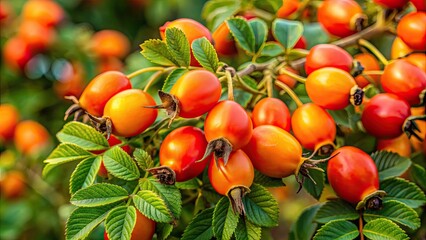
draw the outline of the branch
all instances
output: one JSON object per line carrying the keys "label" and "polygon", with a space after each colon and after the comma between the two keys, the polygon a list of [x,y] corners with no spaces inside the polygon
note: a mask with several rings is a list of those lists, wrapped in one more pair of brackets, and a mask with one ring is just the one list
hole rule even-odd
{"label": "branch", "polygon": [[243,69],[237,72],[238,77],[242,77],[250,74],[256,71],[261,71],[265,70],[272,64],[276,64],[276,62],[280,62],[281,58],[275,58],[263,63],[252,63]]}

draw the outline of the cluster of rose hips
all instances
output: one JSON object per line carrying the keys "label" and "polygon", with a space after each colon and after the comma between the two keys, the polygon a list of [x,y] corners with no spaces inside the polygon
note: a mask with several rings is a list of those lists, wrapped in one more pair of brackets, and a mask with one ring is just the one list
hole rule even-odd
{"label": "cluster of rose hips", "polygon": [[[308,78],[303,78],[286,66],[278,69],[276,85],[287,91],[292,89],[286,87],[292,77],[304,83],[311,102],[304,104],[296,99],[298,108],[291,114],[284,102],[277,98],[266,97],[256,103],[251,114],[232,99],[219,101],[223,89],[216,75],[206,70],[189,70],[176,81],[169,93],[158,91],[162,104],[157,105],[151,96],[142,90],[131,89],[130,79],[120,72],[110,71],[97,76],[87,87],[80,98],[68,111],[67,116],[76,113],[76,119],[86,113],[99,130],[121,137],[131,137],[141,134],[155,122],[158,108],[165,109],[171,120],[179,117],[204,119],[204,130],[190,126],[181,127],[170,132],[161,144],[159,154],[160,166],[149,170],[166,185],[189,180],[201,174],[207,165],[210,182],[218,193],[229,196],[237,213],[245,213],[241,199],[249,190],[254,178],[254,169],[269,177],[282,178],[292,175],[309,177],[309,168],[315,168],[319,162],[302,156],[302,147],[315,153],[331,155],[328,170],[329,182],[340,197],[354,204],[367,199],[373,199],[370,207],[378,207],[377,196],[381,196],[377,170],[370,156],[358,148],[346,146],[335,150],[336,124],[327,110],[342,110],[352,103],[362,112],[361,121],[366,131],[381,140],[384,150],[391,145],[384,142],[401,136],[406,131],[421,139],[416,131],[420,130],[411,116],[410,107],[419,105],[422,101],[423,92],[426,87],[426,76],[423,70],[406,59],[398,59],[386,65],[381,77],[375,71],[380,70],[380,65],[374,56],[368,53],[359,54],[353,58],[343,48],[330,44],[321,44],[313,47],[306,56],[305,69]],[[190,19],[180,19],[167,23],[159,29],[163,40],[165,29],[176,27],[184,32],[190,43],[201,36],[212,42],[220,55],[231,55],[236,53],[235,41],[229,40],[229,30],[224,23],[212,34],[201,24]],[[361,176],[353,176],[359,184],[349,192],[340,182],[348,182],[347,177],[354,167],[343,169],[343,165],[354,166],[353,158],[359,159],[355,165],[363,169],[362,174],[368,174],[371,178],[365,179]],[[385,92],[370,99],[366,98],[362,89],[369,85],[382,86]],[[399,76],[405,68],[410,68],[410,82],[401,80]],[[191,54],[191,67],[201,66]],[[318,14],[332,1],[326,1],[319,9]],[[319,21],[330,33],[340,36],[327,28],[327,24]],[[228,71],[227,67],[222,67],[222,71]],[[346,34],[354,34],[348,30]]]}
{"label": "cluster of rose hips", "polygon": [[[363,39],[358,42],[360,48],[371,51],[352,56],[341,47],[331,44],[319,44],[309,50],[304,67],[306,78],[284,63],[274,70],[273,76],[275,85],[289,94],[298,106],[292,113],[282,100],[271,95],[257,100],[252,109],[245,109],[232,98],[232,88],[227,100],[220,100],[223,91],[221,82],[215,73],[200,68],[200,64],[191,52],[191,68],[178,78],[169,92],[159,91],[160,105],[146,91],[132,88],[131,76],[121,73],[121,59],[129,53],[130,45],[125,37],[113,31],[101,31],[94,35],[92,47],[99,61],[107,63],[99,75],[92,79],[77,101],[78,93],[72,99],[75,103],[67,110],[65,118],[75,114],[74,121],[85,115],[98,130],[106,134],[110,146],[121,145],[126,152],[131,153],[131,149],[124,139],[138,136],[153,127],[158,115],[158,109],[165,109],[170,125],[175,118],[196,118],[203,122],[203,130],[197,127],[185,126],[174,129],[164,138],[159,149],[159,166],[148,170],[163,183],[168,184],[187,181],[199,175],[207,168],[210,183],[218,193],[229,197],[236,212],[244,214],[243,197],[249,190],[254,180],[255,170],[271,178],[284,178],[294,174],[301,184],[306,176],[310,179],[309,170],[328,160],[327,171],[328,181],[338,196],[353,204],[363,203],[358,207],[379,208],[382,193],[379,189],[378,171],[371,157],[360,149],[349,146],[337,147],[335,141],[337,129],[335,121],[329,112],[344,109],[352,104],[361,116],[360,120],[364,131],[378,139],[377,149],[392,150],[406,156],[411,154],[410,140],[404,135],[413,136],[413,146],[417,150],[426,146],[418,140],[424,139],[426,128],[423,123],[426,82],[426,27],[421,25],[426,17],[424,4],[420,1],[412,1],[418,10],[401,18],[397,28],[397,36],[392,47],[392,60],[388,61]],[[327,32],[336,37],[347,37],[364,28],[368,21],[361,8],[355,1],[343,0],[327,0],[320,5],[317,12],[317,19]],[[220,56],[235,56],[239,51],[226,23],[221,23],[212,34],[204,25],[190,19],[177,19],[160,27],[160,35],[164,41],[166,28],[177,28],[184,32],[190,44],[196,39],[204,37],[212,43]],[[153,237],[156,224],[137,211],[137,221],[131,238]],[[298,13],[299,1],[286,1],[276,15],[287,19]],[[312,103],[302,103],[292,91],[298,81],[305,85],[306,91]],[[390,9],[401,8],[409,1],[374,1]],[[312,151],[312,155],[329,155],[332,157],[321,160],[314,160],[303,155],[303,149]],[[364,92],[372,85],[383,92],[369,99]],[[221,66],[217,73],[235,77],[235,70],[227,66]],[[0,130],[2,138],[11,139],[10,126]],[[102,163],[99,172],[100,177],[108,177],[108,171]],[[306,48],[306,39],[300,38],[296,48]],[[14,66],[22,67],[22,61],[14,59]],[[138,233],[142,229],[149,229],[149,233]],[[348,188],[350,182],[358,183]],[[0,106],[1,112],[7,106]]]}
{"label": "cluster of rose hips", "polygon": [[[0,104],[0,146],[4,146],[13,145],[19,152],[19,153],[26,157],[31,156],[37,156],[47,149],[50,145],[50,136],[46,128],[38,122],[31,120],[21,120],[20,115],[15,106],[8,104]],[[25,176],[21,171],[12,169],[1,173],[0,174],[0,189],[1,195],[8,199],[16,199],[21,197],[25,192],[26,185],[25,182]],[[3,164],[7,165],[8,154],[14,154],[9,151],[3,151],[0,156],[4,160]]]}

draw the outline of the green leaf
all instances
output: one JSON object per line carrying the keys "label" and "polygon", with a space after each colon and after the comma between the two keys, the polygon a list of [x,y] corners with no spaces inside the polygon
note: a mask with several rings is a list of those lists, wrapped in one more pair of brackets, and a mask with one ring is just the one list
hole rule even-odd
{"label": "green leaf", "polygon": [[72,240],[85,239],[95,227],[99,225],[106,217],[108,213],[112,208],[117,205],[108,205],[106,206],[91,208],[78,208],[73,211],[67,221],[66,226],[66,230],[65,234],[67,240]]}
{"label": "green leaf", "polygon": [[166,39],[167,48],[174,58],[179,65],[179,66],[183,66],[186,67],[190,65],[190,47],[189,42],[186,36],[183,31],[177,28],[173,27],[174,28],[167,28],[165,33]]}
{"label": "green leaf", "polygon": [[271,13],[275,14],[281,6],[282,6],[283,2],[282,0],[254,0],[254,2],[253,3],[256,8],[262,9]]}
{"label": "green leaf", "polygon": [[313,169],[309,169],[309,175],[314,179],[315,183],[309,178],[306,178],[303,184],[303,188],[312,196],[316,199],[318,200],[320,197],[324,188],[325,178],[325,173],[321,171]]}
{"label": "green leaf", "polygon": [[59,165],[55,164],[46,164],[43,168],[42,173],[42,177],[44,178],[54,169]]}
{"label": "green leaf", "polygon": [[262,229],[261,227],[254,224],[247,220],[245,221],[239,221],[237,227],[235,231],[235,234],[236,240],[259,240],[261,239],[261,235]]}
{"label": "green leaf", "polygon": [[154,163],[151,157],[147,152],[142,149],[138,148],[136,148],[133,153],[134,158],[139,166],[141,168],[145,171],[150,168],[154,167]]}
{"label": "green leaf", "polygon": [[146,190],[142,190],[138,192],[138,194],[133,196],[133,200],[136,208],[144,215],[150,219],[157,222],[161,222],[168,223],[172,221],[172,216],[167,207],[163,199],[153,191]]}
{"label": "green leaf", "polygon": [[136,209],[132,206],[120,206],[115,208],[110,211],[106,218],[105,225],[106,230],[108,234],[109,239],[112,240],[130,239],[133,229],[136,223]]}
{"label": "green leaf", "polygon": [[142,50],[141,53],[144,57],[153,63],[158,64],[164,66],[173,66],[178,65],[178,64],[171,53],[169,51],[167,47],[166,43],[158,39],[150,39],[141,44],[140,46]]}
{"label": "green leaf", "polygon": [[140,186],[142,190],[149,190],[155,193],[161,197],[164,201],[168,208],[172,213],[175,219],[179,219],[182,209],[182,205],[181,194],[179,190],[179,189],[172,185],[168,185],[162,184],[155,179],[153,178],[143,178],[140,182]]}
{"label": "green leaf", "polygon": [[207,183],[203,183],[202,191],[202,195],[205,197],[208,202],[215,203],[219,201],[222,197],[222,195],[218,194],[213,188],[211,184],[209,182]]}
{"label": "green leaf", "polygon": [[345,145],[357,147],[366,152],[371,152],[376,150],[375,148],[377,140],[376,138],[366,133],[358,131],[357,131],[344,135],[344,141]]}
{"label": "green leaf", "polygon": [[387,193],[384,199],[391,200],[395,200],[403,203],[412,208],[422,207],[426,202],[426,196],[419,187],[415,184],[404,179],[400,178],[392,178],[384,181],[380,184],[382,190],[383,190]]}
{"label": "green leaf", "polygon": [[345,109],[339,110],[327,110],[327,111],[333,118],[336,124],[351,128],[350,120],[349,117],[349,113],[346,108]]}
{"label": "green leaf", "polygon": [[255,81],[252,77],[248,76],[244,76],[240,79],[242,79],[245,85],[249,87],[255,91],[258,91],[256,79]]}
{"label": "green leaf", "polygon": [[237,18],[233,18],[226,20],[226,22],[229,28],[231,33],[234,37],[239,46],[247,52],[252,54],[256,52],[255,49],[255,37],[252,29],[245,19],[239,17]]}
{"label": "green leaf", "polygon": [[92,127],[86,124],[79,122],[75,121],[71,121],[64,125],[64,126],[56,135],[59,141],[63,143],[71,143],[76,145],[88,151],[103,150],[107,149],[109,146],[108,142],[102,134]]}
{"label": "green leaf", "polygon": [[208,39],[205,37],[194,40],[192,43],[192,51],[194,55],[194,56],[201,65],[203,67],[207,70],[211,71],[211,72],[215,73],[218,68],[219,60],[215,49]]}
{"label": "green leaf", "polygon": [[417,164],[413,164],[412,168],[411,169],[411,175],[415,183],[416,182],[425,192],[426,190],[426,181],[423,179],[426,179],[426,172],[424,168],[421,165]]}
{"label": "green leaf", "polygon": [[210,208],[201,212],[195,216],[186,228],[182,236],[181,240],[207,240],[213,238],[213,230],[212,223],[214,208]]}
{"label": "green leaf", "polygon": [[261,48],[262,46],[265,42],[267,38],[268,32],[268,27],[265,21],[256,18],[249,21],[248,22],[254,34],[255,50],[255,52],[258,52]]}
{"label": "green leaf", "polygon": [[229,17],[233,16],[240,10],[241,4],[241,0],[212,0],[206,2],[203,8],[202,12],[202,16],[207,22],[207,27],[213,31],[222,23]]}
{"label": "green leaf", "polygon": [[95,156],[93,154],[83,149],[77,145],[68,143],[62,143],[57,146],[47,158],[44,162],[44,163],[53,164],[57,165],[73,161],[82,160],[91,156]]}
{"label": "green leaf", "polygon": [[263,56],[272,57],[276,57],[280,55],[284,54],[284,50],[282,46],[279,44],[275,42],[267,42],[264,46],[262,50],[260,55]]}
{"label": "green leaf", "polygon": [[101,206],[117,202],[128,198],[128,192],[123,188],[117,185],[105,183],[98,183],[79,190],[71,197],[70,202],[75,205],[81,207],[92,207]]}
{"label": "green leaf", "polygon": [[375,240],[408,240],[409,238],[403,230],[397,225],[391,221],[386,219],[381,218],[370,221],[366,224],[363,229],[363,234],[370,239]]}
{"label": "green leaf", "polygon": [[314,218],[320,206],[319,204],[316,204],[305,209],[294,223],[293,223],[291,227],[289,236],[289,240],[311,240],[314,234],[318,224],[314,222]]}
{"label": "green leaf", "polygon": [[213,215],[213,231],[216,238],[220,240],[230,240],[238,224],[239,217],[233,210],[230,201],[227,197],[222,197],[222,199],[216,204]]}
{"label": "green leaf", "polygon": [[198,189],[200,186],[201,182],[202,181],[197,178],[194,178],[184,182],[176,182],[175,185],[178,189]]}
{"label": "green leaf", "polygon": [[303,26],[302,22],[289,20],[281,19],[278,18],[273,21],[272,26],[272,32],[275,38],[276,39],[282,44],[285,49],[292,49],[295,45],[302,35],[303,31]]}
{"label": "green leaf", "polygon": [[173,230],[173,225],[172,225],[168,223],[156,223],[156,228],[157,240],[166,240]]}
{"label": "green leaf", "polygon": [[253,95],[243,90],[239,89],[234,89],[234,97],[235,101],[241,105],[242,106],[246,108],[252,98]]}
{"label": "green leaf", "polygon": [[331,221],[336,220],[355,220],[359,218],[359,215],[353,206],[346,202],[342,200],[338,199],[339,200],[331,200],[322,205],[318,211],[315,217],[315,221],[324,224]]}
{"label": "green leaf", "polygon": [[265,187],[280,187],[285,186],[285,185],[281,178],[275,178],[269,177],[263,174],[256,170],[255,169],[254,183],[256,183],[264,186]]}
{"label": "green leaf", "polygon": [[98,157],[92,157],[84,160],[78,164],[71,176],[70,181],[70,194],[74,194],[75,193],[79,190],[93,184],[95,180],[100,167],[102,161],[102,157],[100,156],[96,156]]}
{"label": "green leaf", "polygon": [[414,230],[420,227],[420,219],[415,211],[411,208],[404,204],[394,200],[383,201],[383,208],[379,210],[366,210],[363,215],[364,216],[364,220],[368,222],[378,218],[385,218]]}
{"label": "green leaf", "polygon": [[195,203],[189,203],[194,205],[193,211],[193,215],[194,215],[205,209],[206,209],[206,205],[208,204],[206,198],[200,193],[199,193],[196,198]]}
{"label": "green leaf", "polygon": [[188,72],[188,70],[184,68],[179,68],[175,69],[169,74],[164,83],[162,89],[162,91],[166,92],[170,92],[173,87],[175,84],[179,79],[182,76],[186,73]]}
{"label": "green leaf", "polygon": [[135,162],[133,160],[124,150],[117,146],[115,146],[110,149],[104,153],[104,164],[109,173],[113,175],[118,178],[129,181],[137,179],[140,177],[140,173],[137,167]]}
{"label": "green leaf", "polygon": [[411,165],[411,161],[407,158],[403,157],[398,154],[393,152],[383,151],[376,151],[371,156],[375,162],[378,169],[380,181],[393,177],[399,176],[405,172]]}
{"label": "green leaf", "polygon": [[251,192],[246,195],[243,199],[245,209],[247,218],[252,222],[257,225],[265,227],[272,227],[278,225],[278,215],[279,211],[277,202],[270,192],[264,187],[258,184],[254,184],[250,188]]}
{"label": "green leaf", "polygon": [[323,43],[328,43],[330,40],[330,36],[325,30],[319,22],[307,23],[306,21],[304,24],[304,32],[303,34],[308,41],[307,42],[307,49],[309,49],[316,45]]}
{"label": "green leaf", "polygon": [[327,240],[331,239],[336,240],[350,240],[355,239],[360,234],[356,225],[348,221],[343,220],[339,220],[337,221],[333,221],[329,222],[321,227],[321,228],[314,237],[314,240]]}

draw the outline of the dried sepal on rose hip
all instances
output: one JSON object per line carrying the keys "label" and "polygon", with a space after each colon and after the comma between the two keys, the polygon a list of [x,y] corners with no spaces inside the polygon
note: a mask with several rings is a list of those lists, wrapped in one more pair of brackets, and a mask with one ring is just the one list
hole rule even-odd
{"label": "dried sepal on rose hip", "polygon": [[229,198],[233,209],[237,213],[241,215],[245,215],[245,210],[242,199],[244,195],[250,192],[250,187],[254,180],[254,169],[252,163],[247,155],[241,150],[236,150],[230,154],[227,164],[225,163],[224,158],[220,158],[215,161],[215,159],[211,159],[208,171],[209,180],[216,192]]}
{"label": "dried sepal on rose hip", "polygon": [[386,193],[379,189],[379,177],[377,168],[372,158],[365,152],[355,147],[349,146],[345,146],[338,149],[332,154],[336,156],[329,161],[327,167],[327,176],[330,184],[338,196],[347,201],[356,205],[356,210],[367,209],[380,209],[382,206],[382,199]]}
{"label": "dried sepal on rose hip", "polygon": [[171,185],[177,182],[183,182],[194,178],[203,172],[209,161],[197,162],[197,161],[202,158],[206,150],[207,144],[203,131],[195,127],[189,126],[185,126],[176,129],[169,133],[161,144],[159,156],[160,166],[153,168],[147,170],[157,178],[161,183]]}
{"label": "dried sepal on rose hip", "polygon": [[218,103],[208,114],[204,123],[204,129],[208,145],[205,154],[200,160],[201,161],[207,158],[212,153],[216,163],[219,158],[223,158],[224,164],[227,164],[231,152],[240,149],[248,143],[251,137],[253,129],[252,121],[244,108],[236,102],[229,100],[225,100]]}
{"label": "dried sepal on rose hip", "polygon": [[317,169],[322,171],[317,165],[328,160],[334,156],[334,155],[328,158],[318,160],[314,160],[302,156],[302,146],[295,137],[286,131],[275,126],[266,125],[256,127],[253,131],[253,134],[248,144],[242,148],[252,162],[255,169],[267,176],[275,178],[283,178],[294,175],[299,184],[299,192],[306,177],[310,178],[315,184],[315,182],[309,174],[308,169]]}
{"label": "dried sepal on rose hip", "polygon": [[75,103],[69,107],[65,114],[65,121],[69,116],[74,115],[74,120],[78,120],[82,115],[89,114],[95,117],[100,117],[103,115],[105,106],[110,99],[115,95],[120,92],[132,88],[130,80],[127,76],[120,72],[116,71],[109,71],[98,75],[94,78],[91,81],[86,87],[82,93],[79,99],[73,96],[65,97],[71,100]]}
{"label": "dried sepal on rose hip", "polygon": [[420,130],[415,120],[426,120],[426,115],[415,116],[411,116],[411,110],[408,102],[394,94],[388,93],[381,93],[376,95],[365,104],[361,117],[361,121],[366,132],[378,138],[383,139],[395,138],[405,132],[409,138],[413,136],[420,140],[424,139],[417,134]]}
{"label": "dried sepal on rose hip", "polygon": [[160,90],[158,93],[163,104],[152,106],[145,106],[149,108],[165,109],[167,114],[170,119],[169,126],[173,120],[178,117],[189,118],[193,118],[198,117],[204,114],[214,107],[218,101],[219,101],[222,89],[219,80],[216,75],[206,70],[192,70],[182,75],[173,86],[169,94]]}

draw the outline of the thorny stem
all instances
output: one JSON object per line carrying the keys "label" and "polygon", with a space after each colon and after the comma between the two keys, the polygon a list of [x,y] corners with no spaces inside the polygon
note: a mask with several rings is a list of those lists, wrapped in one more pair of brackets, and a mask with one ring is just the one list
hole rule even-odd
{"label": "thorny stem", "polygon": [[364,240],[363,229],[363,224],[362,215],[362,211],[360,211],[359,214],[360,215],[359,220],[359,226],[360,240]]}
{"label": "thorny stem", "polygon": [[300,76],[300,75],[293,73],[289,71],[284,68],[281,68],[279,71],[280,76],[282,74],[283,74],[288,76],[298,81],[299,82],[304,84],[306,82],[306,78]]}
{"label": "thorny stem", "polygon": [[233,78],[231,74],[231,71],[227,70],[226,69],[225,73],[227,81],[228,91],[228,100],[230,100],[234,101],[233,86]]}
{"label": "thorny stem", "polygon": [[149,67],[147,68],[143,68],[133,72],[127,75],[127,78],[131,79],[132,78],[141,74],[144,73],[152,71],[163,71],[164,69],[164,67]]}
{"label": "thorny stem", "polygon": [[375,55],[384,65],[388,65],[389,63],[389,62],[379,50],[372,44],[364,39],[359,39],[358,42],[359,45],[366,48],[367,49]]}
{"label": "thorny stem", "polygon": [[297,96],[292,89],[285,84],[279,81],[275,81],[275,84],[279,87],[281,88],[291,97],[298,107],[301,107],[303,104]]}

